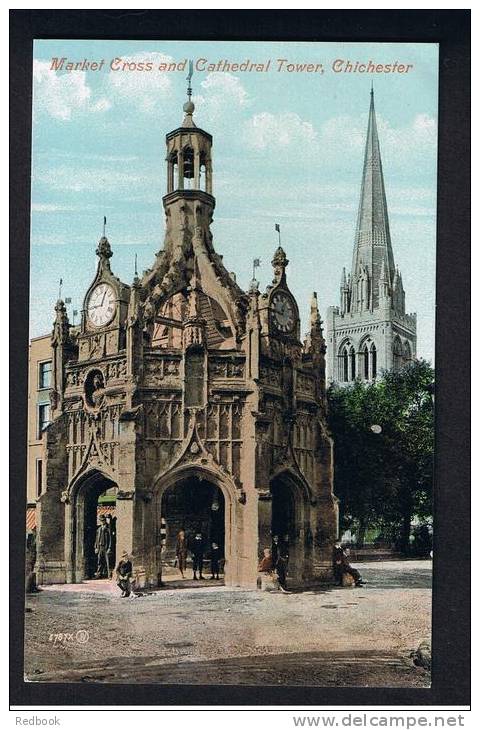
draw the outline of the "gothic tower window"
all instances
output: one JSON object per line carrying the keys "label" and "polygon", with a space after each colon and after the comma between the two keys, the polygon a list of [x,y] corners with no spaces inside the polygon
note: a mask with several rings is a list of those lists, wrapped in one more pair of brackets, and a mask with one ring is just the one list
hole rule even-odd
{"label": "gothic tower window", "polygon": [[412,359],[412,354],[410,345],[408,341],[407,340],[404,344],[404,358],[405,364],[408,364]]}
{"label": "gothic tower window", "polygon": [[177,189],[178,189],[178,156],[176,152],[170,155],[168,159],[168,164],[167,168],[168,172],[167,187],[167,192],[169,193]]}
{"label": "gothic tower window", "polygon": [[377,376],[377,354],[376,347],[374,343],[373,342],[370,349],[371,371],[371,378],[372,380],[376,378]]}
{"label": "gothic tower window", "polygon": [[364,363],[364,378],[365,380],[369,380],[369,352],[368,345],[366,342],[363,349]]}
{"label": "gothic tower window", "polygon": [[195,157],[193,149],[190,147],[186,147],[183,151],[183,176],[184,180],[189,182],[183,187],[192,188],[193,182],[195,171],[194,167],[195,163]]}
{"label": "gothic tower window", "polygon": [[355,380],[356,376],[356,367],[355,350],[353,346],[351,346],[349,354],[350,362],[350,378],[352,381]]}
{"label": "gothic tower window", "polygon": [[349,378],[348,357],[348,353],[345,345],[341,350],[339,358],[340,372],[340,377],[343,382],[348,382]]}
{"label": "gothic tower window", "polygon": [[396,337],[393,344],[393,367],[394,371],[398,371],[401,369],[403,362],[403,350],[401,342],[399,337]]}

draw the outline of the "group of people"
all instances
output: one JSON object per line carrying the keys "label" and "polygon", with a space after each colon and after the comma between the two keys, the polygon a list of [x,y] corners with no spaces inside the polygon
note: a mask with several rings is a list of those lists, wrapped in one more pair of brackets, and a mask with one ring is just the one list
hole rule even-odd
{"label": "group of people", "polygon": [[289,541],[288,535],[284,536],[282,540],[279,535],[273,535],[271,548],[265,548],[263,552],[263,557],[260,561],[258,567],[258,572],[271,575],[276,574],[279,589],[283,592],[287,592],[287,577],[288,571],[289,551],[288,547]]}
{"label": "group of people", "polygon": [[202,534],[201,531],[197,531],[192,539],[188,538],[184,529],[181,529],[177,536],[175,552],[176,557],[175,564],[178,568],[184,580],[186,577],[185,572],[187,568],[187,563],[188,553],[190,553],[192,558],[193,580],[204,580],[203,576],[204,560],[207,553],[210,561],[211,580],[219,580],[219,574],[223,557],[221,549],[218,543],[214,541],[211,542],[209,550],[207,550],[207,543]]}
{"label": "group of people", "polygon": [[[271,575],[276,575],[279,589],[284,592],[288,592],[286,580],[288,571],[288,535],[281,540],[278,535],[274,535],[272,539],[272,548],[264,548],[263,556],[258,565],[258,572]],[[357,587],[363,586],[366,582],[362,577],[359,571],[350,565],[347,554],[340,541],[336,541],[334,545],[332,557],[332,565],[334,578],[337,585],[343,586],[343,576],[346,574],[352,577]]]}

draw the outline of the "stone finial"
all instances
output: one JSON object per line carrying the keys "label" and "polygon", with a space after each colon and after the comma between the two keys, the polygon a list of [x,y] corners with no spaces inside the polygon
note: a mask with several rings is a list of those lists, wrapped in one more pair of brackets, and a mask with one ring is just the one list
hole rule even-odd
{"label": "stone finial", "polygon": [[56,315],[53,327],[52,342],[64,343],[68,340],[70,327],[66,307],[64,301],[60,299],[58,299],[55,306],[55,311]]}
{"label": "stone finial", "polygon": [[272,261],[272,265],[274,269],[275,279],[278,282],[285,278],[285,270],[289,262],[286,256],[285,252],[280,245],[275,252]]}
{"label": "stone finial", "polygon": [[113,254],[110,244],[106,236],[102,236],[98,244],[96,251],[97,256],[101,259],[105,259],[107,260],[111,258]]}

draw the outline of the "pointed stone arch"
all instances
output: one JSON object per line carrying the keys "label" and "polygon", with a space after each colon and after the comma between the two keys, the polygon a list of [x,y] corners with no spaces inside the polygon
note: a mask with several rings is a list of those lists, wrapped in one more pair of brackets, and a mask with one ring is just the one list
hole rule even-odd
{"label": "pointed stone arch", "polygon": [[[158,534],[162,518],[162,499],[166,492],[190,478],[210,483],[220,490],[224,501],[224,529],[225,585],[237,585],[238,583],[240,553],[237,536],[237,515],[236,504],[240,497],[239,491],[230,477],[212,464],[205,464],[198,462],[180,463],[165,474],[158,474],[153,481],[154,532]],[[157,547],[156,561],[160,561],[161,557],[160,552]]]}
{"label": "pointed stone arch", "polygon": [[280,539],[288,537],[289,549],[289,576],[295,581],[304,580],[308,573],[311,560],[311,531],[310,533],[312,495],[310,487],[300,473],[290,466],[281,466],[272,473],[270,481],[270,490],[272,497],[272,523],[271,527],[272,537],[277,533]]}
{"label": "pointed stone arch", "polygon": [[[65,527],[65,557],[67,582],[81,582],[85,579],[93,577],[94,563],[94,556],[93,552],[97,525],[97,508],[99,496],[111,488],[118,492],[118,486],[113,471],[92,465],[75,477],[65,494],[65,506],[66,510]],[[113,561],[116,556],[112,555]]]}

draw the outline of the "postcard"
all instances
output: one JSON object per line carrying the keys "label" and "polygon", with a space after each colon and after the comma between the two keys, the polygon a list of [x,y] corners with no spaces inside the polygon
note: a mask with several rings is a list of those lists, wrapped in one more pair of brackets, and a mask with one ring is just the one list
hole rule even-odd
{"label": "postcard", "polygon": [[430,687],[433,541],[434,388],[438,82],[437,43],[36,40],[33,55],[33,107],[26,561],[25,678],[28,683],[69,683],[422,688]]}

